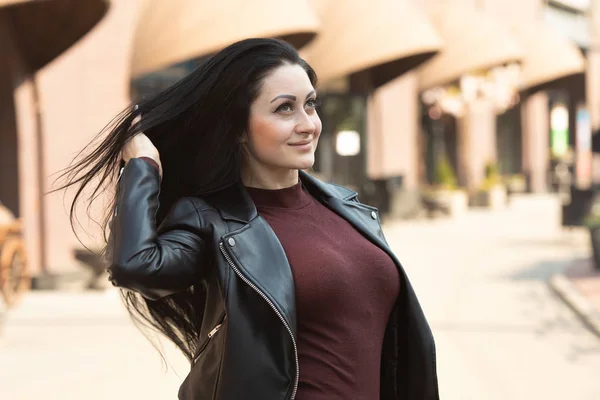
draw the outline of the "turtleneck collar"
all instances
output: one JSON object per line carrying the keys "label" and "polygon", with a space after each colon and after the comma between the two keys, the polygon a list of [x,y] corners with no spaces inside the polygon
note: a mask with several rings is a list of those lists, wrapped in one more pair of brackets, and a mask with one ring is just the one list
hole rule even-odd
{"label": "turtleneck collar", "polygon": [[305,191],[301,182],[299,182],[295,185],[287,188],[273,190],[250,187],[245,187],[257,208],[271,208],[294,209],[300,209],[310,204],[311,198],[310,194]]}

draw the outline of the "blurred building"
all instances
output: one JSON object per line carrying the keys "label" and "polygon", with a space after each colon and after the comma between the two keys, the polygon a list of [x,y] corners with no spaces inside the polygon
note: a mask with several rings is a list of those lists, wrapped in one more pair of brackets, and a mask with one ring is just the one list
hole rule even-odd
{"label": "blurred building", "polygon": [[[594,20],[585,1],[548,2],[540,0],[344,0],[309,0],[284,3],[272,0],[222,0],[218,2],[182,0],[54,0],[35,2],[0,0],[0,42],[9,43],[9,57],[0,59],[0,94],[2,170],[0,199],[26,223],[26,239],[34,273],[64,274],[74,269],[73,250],[80,246],[71,231],[67,215],[70,197],[63,194],[41,195],[52,188],[54,177],[123,107],[139,96],[151,95],[175,82],[228,43],[250,36],[281,37],[293,43],[320,75],[321,114],[324,125],[315,168],[322,177],[356,188],[365,201],[370,201],[392,213],[401,214],[403,206],[418,198],[419,186],[427,183],[440,153],[448,154],[463,186],[475,189],[482,181],[486,163],[498,162],[506,174],[526,173],[531,191],[546,191],[552,150],[550,113],[556,103],[567,108],[567,143],[576,143],[577,110],[588,109],[593,124],[598,124],[600,83],[584,77],[583,54],[588,54],[590,68],[600,69],[592,50]],[[473,82],[494,76],[496,80],[509,79],[519,64],[519,80],[506,95],[472,93]],[[68,18],[75,31],[70,36],[57,27]],[[42,18],[61,10],[54,19]],[[98,231],[91,223],[84,228]],[[556,140],[565,137],[561,130]]]}
{"label": "blurred building", "polygon": [[[80,68],[85,52],[73,57],[83,46],[73,46],[103,18],[108,8],[108,3],[103,0],[82,0],[78,1],[60,0],[37,1],[21,0],[0,0],[0,151],[0,199],[15,215],[23,220],[24,236],[30,264],[34,274],[50,268],[73,267],[72,251],[74,243],[72,236],[67,230],[68,222],[59,196],[43,196],[49,188],[50,175],[65,166],[65,157],[71,155],[74,149],[68,146],[72,143],[82,143],[84,128],[95,129],[96,125],[83,126],[77,122],[86,119],[77,105],[85,101],[86,89],[90,89],[90,75],[82,79],[85,69]],[[87,96],[94,96],[87,90]]]}
{"label": "blurred building", "polygon": [[[552,155],[550,116],[553,103],[563,104],[569,109],[567,134],[569,143],[574,143],[577,110],[585,108],[585,65],[583,56],[589,43],[590,22],[588,4],[580,1],[577,9],[563,3],[538,0],[429,0],[416,2],[429,16],[444,42],[444,48],[432,61],[415,71],[401,77],[375,94],[373,101],[390,110],[372,121],[382,126],[369,139],[379,142],[385,157],[371,157],[370,175],[383,177],[401,175],[406,189],[413,189],[420,183],[432,181],[437,153],[444,152],[456,171],[459,184],[471,191],[477,190],[484,179],[486,165],[495,164],[505,175],[524,174],[529,191],[542,192],[548,189],[550,159]],[[413,137],[412,142],[404,142],[402,153],[395,153],[376,137],[389,135]],[[398,108],[412,110],[413,116],[417,113],[419,100],[423,103],[419,114],[424,125],[406,125],[407,116]],[[520,73],[511,91],[502,90],[511,86],[511,68],[519,65]],[[403,166],[395,160],[401,155],[413,164]],[[494,86],[494,81],[506,80],[504,86]],[[443,136],[443,143],[439,144],[439,136]],[[423,167],[417,169],[415,162]],[[369,151],[378,147],[374,144]]]}

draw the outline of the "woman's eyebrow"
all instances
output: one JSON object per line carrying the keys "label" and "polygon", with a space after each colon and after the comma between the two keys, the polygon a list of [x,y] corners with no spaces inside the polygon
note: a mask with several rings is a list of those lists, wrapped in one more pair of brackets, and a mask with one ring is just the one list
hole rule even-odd
{"label": "woman's eyebrow", "polygon": [[296,96],[286,94],[282,94],[282,95],[277,96],[270,102],[272,103],[277,100],[281,98],[284,98],[289,99],[295,101],[297,100]]}
{"label": "woman's eyebrow", "polygon": [[[297,100],[297,97],[292,95],[287,94],[283,94],[277,96],[271,100],[271,103],[281,98],[285,98],[290,100],[295,101]],[[307,99],[312,95],[316,93],[315,90],[310,91],[305,98],[306,99]]]}

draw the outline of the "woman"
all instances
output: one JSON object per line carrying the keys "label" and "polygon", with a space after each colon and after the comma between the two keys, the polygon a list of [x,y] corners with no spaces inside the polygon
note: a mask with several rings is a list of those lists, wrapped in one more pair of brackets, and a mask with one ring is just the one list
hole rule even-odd
{"label": "woman", "polygon": [[99,177],[98,190],[115,176],[119,162],[126,162],[119,179],[109,240],[109,271],[113,284],[123,288],[129,310],[169,337],[191,361],[191,371],[180,388],[179,399],[259,400],[406,399],[423,400],[438,399],[433,336],[404,271],[384,239],[376,209],[359,203],[355,191],[321,182],[302,171],[311,168],[322,125],[317,114],[316,74],[289,44],[275,39],[248,39],[227,47],[174,86],[122,113],[98,148],[70,170],[71,184],[81,184],[71,212],[85,187]]}

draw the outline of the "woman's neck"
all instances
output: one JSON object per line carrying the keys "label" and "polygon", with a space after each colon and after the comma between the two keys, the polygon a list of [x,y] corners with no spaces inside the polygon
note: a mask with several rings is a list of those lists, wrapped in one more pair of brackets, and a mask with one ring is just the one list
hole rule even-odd
{"label": "woman's neck", "polygon": [[252,187],[262,189],[276,190],[291,187],[297,184],[299,179],[299,174],[297,169],[276,169],[278,170],[262,168],[244,168],[241,175],[242,183],[247,187]]}

